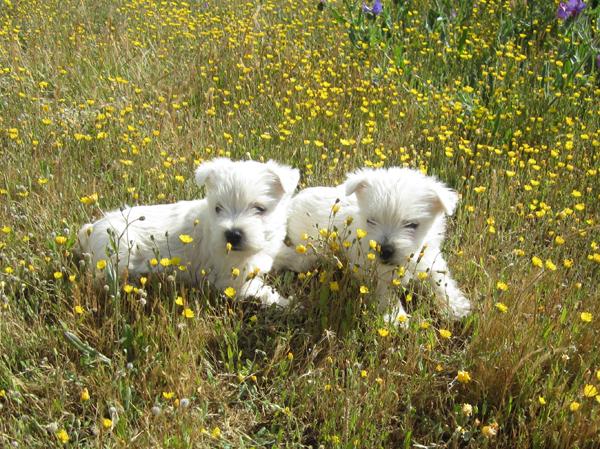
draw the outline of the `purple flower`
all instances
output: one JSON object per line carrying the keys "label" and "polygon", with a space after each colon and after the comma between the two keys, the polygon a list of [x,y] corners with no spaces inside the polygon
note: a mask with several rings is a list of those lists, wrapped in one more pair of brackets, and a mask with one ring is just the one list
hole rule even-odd
{"label": "purple flower", "polygon": [[377,16],[377,15],[381,14],[383,10],[383,6],[381,0],[375,0],[372,9],[372,13]]}
{"label": "purple flower", "polygon": [[566,2],[561,2],[558,7],[556,15],[558,19],[565,20],[569,19],[571,17],[575,17],[581,13],[585,9],[587,5],[581,0],[569,0]]}
{"label": "purple flower", "polygon": [[600,70],[600,54],[598,54],[596,58],[596,65],[599,70]]}
{"label": "purple flower", "polygon": [[567,10],[566,4],[561,2],[558,7],[556,15],[558,19],[565,20],[570,16],[570,14]]}
{"label": "purple flower", "polygon": [[383,9],[382,1],[380,0],[375,0],[372,7],[367,6],[366,2],[362,4],[362,12],[373,16],[377,16],[382,13]]}

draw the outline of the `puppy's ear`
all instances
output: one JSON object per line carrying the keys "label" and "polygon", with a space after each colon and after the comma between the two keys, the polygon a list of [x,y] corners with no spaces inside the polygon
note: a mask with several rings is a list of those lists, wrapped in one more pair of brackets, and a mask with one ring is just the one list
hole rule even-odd
{"label": "puppy's ear", "polygon": [[449,188],[441,182],[437,181],[433,181],[432,188],[439,206],[444,213],[449,216],[453,215],[457,205],[459,198],[457,192]]}
{"label": "puppy's ear", "polygon": [[349,196],[355,193],[358,195],[366,188],[370,186],[369,180],[369,176],[372,174],[372,170],[363,169],[352,173],[347,176],[346,180],[343,185],[345,190],[346,195]]}
{"label": "puppy's ear", "polygon": [[210,185],[214,176],[217,171],[224,169],[229,165],[232,164],[231,160],[227,158],[218,158],[208,161],[204,162],[198,166],[195,172],[195,179],[198,186]]}
{"label": "puppy's ear", "polygon": [[300,176],[299,170],[283,165],[281,165],[274,161],[269,160],[266,164],[268,170],[275,176],[278,186],[284,195],[292,195],[298,184]]}

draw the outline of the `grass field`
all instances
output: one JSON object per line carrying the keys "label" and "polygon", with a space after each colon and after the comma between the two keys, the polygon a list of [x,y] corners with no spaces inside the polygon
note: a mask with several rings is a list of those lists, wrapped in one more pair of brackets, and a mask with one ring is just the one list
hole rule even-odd
{"label": "grass field", "polygon": [[[380,448],[600,448],[600,219],[600,24],[598,1],[589,0],[586,8],[564,20],[556,17],[558,2],[522,0],[448,1],[384,0],[382,14],[361,13],[361,4],[326,0],[205,1],[100,0],[2,0],[0,12],[0,447],[257,448],[269,447]],[[326,258],[311,276],[273,272],[271,282],[303,303],[305,310],[264,310],[205,288],[190,290],[152,278],[109,295],[94,287],[91,273],[71,255],[78,228],[106,211],[127,204],[149,204],[201,197],[193,181],[194,166],[217,155],[261,160],[273,158],[301,168],[301,187],[341,183],[346,172],[364,166],[407,165],[438,176],[461,194],[461,202],[450,224],[445,248],[453,274],[475,306],[473,315],[453,323],[434,310],[430,291],[415,283],[404,295],[411,318],[408,330],[388,327],[359,290],[358,282]],[[331,279],[339,280],[339,291],[331,291]]]}

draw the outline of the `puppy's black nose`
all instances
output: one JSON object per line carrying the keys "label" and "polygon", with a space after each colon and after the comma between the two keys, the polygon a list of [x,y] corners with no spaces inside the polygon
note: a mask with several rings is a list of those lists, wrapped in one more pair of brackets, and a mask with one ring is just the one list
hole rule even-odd
{"label": "puppy's black nose", "polygon": [[392,258],[395,252],[393,245],[389,244],[383,244],[382,246],[381,244],[380,258],[381,258],[383,262],[389,262]]}
{"label": "puppy's black nose", "polygon": [[232,245],[233,249],[239,249],[240,246],[243,239],[243,233],[240,229],[234,228],[229,230],[225,231],[225,235],[226,241]]}

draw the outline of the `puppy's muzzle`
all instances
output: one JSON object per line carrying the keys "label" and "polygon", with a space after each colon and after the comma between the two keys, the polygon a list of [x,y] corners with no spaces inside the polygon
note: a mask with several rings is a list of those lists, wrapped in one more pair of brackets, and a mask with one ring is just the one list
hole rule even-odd
{"label": "puppy's muzzle", "polygon": [[390,263],[395,253],[395,249],[393,245],[389,244],[385,244],[381,245],[380,258],[381,259],[383,263]]}
{"label": "puppy's muzzle", "polygon": [[240,229],[234,228],[225,231],[225,238],[227,243],[231,244],[232,250],[241,250],[243,246],[244,234]]}

